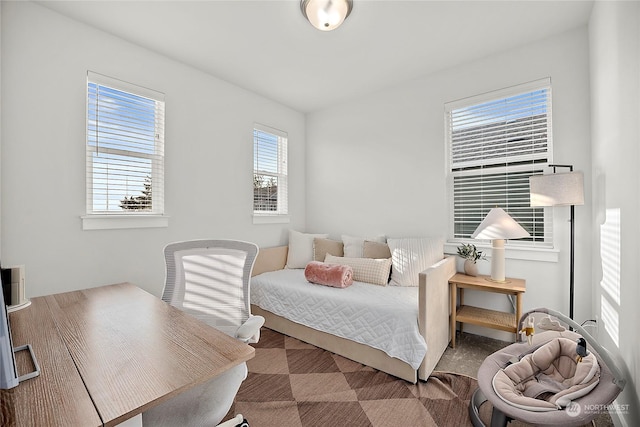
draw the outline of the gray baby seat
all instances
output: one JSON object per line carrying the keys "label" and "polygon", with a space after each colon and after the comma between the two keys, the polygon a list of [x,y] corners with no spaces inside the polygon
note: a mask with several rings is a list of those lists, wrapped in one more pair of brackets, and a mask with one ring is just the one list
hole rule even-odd
{"label": "gray baby seat", "polygon": [[[582,426],[598,416],[597,412],[582,409],[593,407],[604,407],[612,402],[624,387],[625,381],[621,372],[614,363],[608,351],[598,344],[593,337],[572,319],[552,310],[541,308],[523,314],[518,330],[522,329],[523,322],[533,313],[547,314],[555,317],[576,331],[571,331],[559,326],[558,322],[552,321],[556,327],[543,332],[536,331],[531,342],[518,342],[494,353],[486,358],[478,372],[478,389],[474,392],[469,405],[469,414],[474,427],[486,426],[480,418],[480,407],[488,400],[492,405],[491,426],[505,426],[509,420],[516,420],[535,425]],[[582,336],[590,350],[577,352],[577,342]],[[549,318],[545,317],[542,323],[549,322]]]}
{"label": "gray baby seat", "polygon": [[[600,367],[594,353],[589,353],[584,357],[580,357],[576,351],[577,342],[564,337],[556,336],[531,353],[524,355],[521,360],[500,370],[494,375],[492,383],[494,390],[500,399],[517,408],[536,412],[553,411],[566,407],[574,400],[587,394],[597,386],[600,378]],[[556,335],[558,332],[550,331],[542,334]]]}

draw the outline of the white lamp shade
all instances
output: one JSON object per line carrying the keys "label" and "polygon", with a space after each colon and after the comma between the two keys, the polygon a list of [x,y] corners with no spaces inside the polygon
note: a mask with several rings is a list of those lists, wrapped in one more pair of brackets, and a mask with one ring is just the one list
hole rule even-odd
{"label": "white lamp shade", "polygon": [[542,175],[534,175],[529,177],[530,189],[530,206],[553,206],[584,205],[584,180],[582,172],[569,172],[567,173],[558,173]]}
{"label": "white lamp shade", "polygon": [[514,239],[528,237],[531,235],[526,230],[501,208],[492,208],[471,236],[472,238],[493,240],[498,239]]}
{"label": "white lamp shade", "polygon": [[329,31],[334,29],[341,25],[342,23],[350,13],[352,8],[352,0],[302,0],[301,4],[301,8],[304,15],[315,28],[324,31]]}
{"label": "white lamp shade", "polygon": [[505,251],[504,247],[505,239],[515,239],[531,236],[528,232],[501,208],[496,207],[490,210],[489,212],[471,236],[472,238],[492,240],[491,267],[491,280],[498,282],[505,282]]}

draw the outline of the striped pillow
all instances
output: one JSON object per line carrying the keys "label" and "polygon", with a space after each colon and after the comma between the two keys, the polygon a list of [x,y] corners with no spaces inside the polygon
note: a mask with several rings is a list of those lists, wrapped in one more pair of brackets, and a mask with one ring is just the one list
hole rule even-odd
{"label": "striped pillow", "polygon": [[378,285],[386,286],[389,278],[391,263],[391,259],[354,258],[346,257],[337,257],[327,253],[324,262],[329,264],[348,265],[353,269],[353,280]]}

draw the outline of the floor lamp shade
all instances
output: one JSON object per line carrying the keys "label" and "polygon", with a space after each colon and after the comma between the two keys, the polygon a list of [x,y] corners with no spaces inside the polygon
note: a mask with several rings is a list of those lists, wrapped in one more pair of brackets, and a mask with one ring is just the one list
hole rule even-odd
{"label": "floor lamp shade", "polygon": [[582,172],[569,172],[541,175],[534,175],[530,177],[530,206],[559,206],[580,205],[584,205],[584,180]]}
{"label": "floor lamp shade", "polygon": [[528,232],[501,208],[492,208],[471,236],[471,238],[492,240],[491,269],[491,279],[498,282],[505,282],[505,254],[504,245],[506,239],[516,239],[531,236]]}
{"label": "floor lamp shade", "polygon": [[539,175],[534,175],[529,177],[530,191],[530,206],[534,207],[539,206],[570,206],[571,241],[570,252],[570,295],[569,318],[574,319],[574,285],[575,279],[574,275],[575,243],[575,205],[584,205],[584,180],[583,173],[578,171],[573,172],[573,166],[567,165],[549,165],[554,167],[566,167],[570,168],[570,172]]}

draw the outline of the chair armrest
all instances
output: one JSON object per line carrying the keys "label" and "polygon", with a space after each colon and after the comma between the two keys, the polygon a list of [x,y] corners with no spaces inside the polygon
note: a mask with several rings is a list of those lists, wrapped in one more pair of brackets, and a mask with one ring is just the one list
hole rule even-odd
{"label": "chair armrest", "polygon": [[[242,341],[247,342],[257,342],[261,328],[265,322],[265,318],[261,316],[255,316],[251,315],[244,324],[240,326],[236,332],[236,338]],[[255,337],[255,341],[250,341]]]}
{"label": "chair armrest", "polygon": [[418,321],[420,334],[425,338],[428,348],[426,357],[419,369],[418,374],[419,378],[426,380],[437,363],[449,342],[449,309],[450,305],[448,280],[456,273],[455,257],[451,256],[443,259],[419,274]]}
{"label": "chair armrest", "polygon": [[[233,418],[226,421],[218,425],[217,427],[234,427],[243,426],[243,424],[244,419],[242,415],[243,414],[238,414]],[[248,424],[245,423],[244,425],[248,427]]]}

